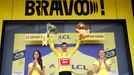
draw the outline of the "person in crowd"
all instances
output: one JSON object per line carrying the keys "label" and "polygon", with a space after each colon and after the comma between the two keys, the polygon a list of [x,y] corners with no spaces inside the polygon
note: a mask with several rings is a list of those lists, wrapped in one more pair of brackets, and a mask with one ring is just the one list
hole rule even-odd
{"label": "person in crowd", "polygon": [[106,59],[105,55],[106,57],[104,50],[99,50],[98,55],[99,59],[98,57],[98,61],[94,61],[96,62],[92,65],[94,65],[95,73],[97,73],[97,75],[110,75],[111,68],[111,64],[110,60]]}
{"label": "person in crowd", "polygon": [[33,53],[33,61],[32,62],[28,64],[28,75],[44,75],[44,70],[42,61],[41,54],[38,50],[35,50]]}
{"label": "person in crowd", "polygon": [[70,60],[73,55],[78,49],[80,44],[80,40],[78,40],[76,46],[72,49],[70,50],[72,51],[68,51],[68,44],[65,42],[63,42],[61,46],[62,52],[58,52],[60,51],[58,49],[54,47],[53,39],[52,38],[48,40],[50,41],[48,41],[51,49],[56,55],[58,59],[59,67],[59,75],[72,75],[71,71],[72,69],[71,60]]}

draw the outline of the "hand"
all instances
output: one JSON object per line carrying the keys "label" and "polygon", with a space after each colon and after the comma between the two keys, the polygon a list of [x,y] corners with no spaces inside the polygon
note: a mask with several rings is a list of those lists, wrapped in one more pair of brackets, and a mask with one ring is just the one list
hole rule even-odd
{"label": "hand", "polygon": [[32,64],[33,62],[33,68],[35,66],[35,62],[33,60]]}
{"label": "hand", "polygon": [[79,32],[79,29],[78,28],[74,29],[78,32]]}
{"label": "hand", "polygon": [[99,68],[101,65],[101,61],[99,61]]}
{"label": "hand", "polygon": [[104,64],[106,64],[106,58],[104,61]]}
{"label": "hand", "polygon": [[33,62],[33,66],[36,66],[38,62],[37,60],[33,60],[32,64]]}
{"label": "hand", "polygon": [[47,33],[47,38],[51,37],[50,36],[50,32]]}
{"label": "hand", "polygon": [[60,51],[60,48],[59,47],[55,48],[59,51]]}

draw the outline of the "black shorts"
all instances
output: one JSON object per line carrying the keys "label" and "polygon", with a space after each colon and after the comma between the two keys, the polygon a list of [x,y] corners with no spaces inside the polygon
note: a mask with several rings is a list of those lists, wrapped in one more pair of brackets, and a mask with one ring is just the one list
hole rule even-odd
{"label": "black shorts", "polygon": [[60,74],[58,75],[72,75],[71,71],[62,71],[58,73]]}

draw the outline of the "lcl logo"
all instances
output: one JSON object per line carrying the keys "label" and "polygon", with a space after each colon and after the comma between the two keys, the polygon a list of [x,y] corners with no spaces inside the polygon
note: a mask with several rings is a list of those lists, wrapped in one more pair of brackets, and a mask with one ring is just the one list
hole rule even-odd
{"label": "lcl logo", "polygon": [[59,35],[59,39],[70,39],[72,38],[68,35]]}

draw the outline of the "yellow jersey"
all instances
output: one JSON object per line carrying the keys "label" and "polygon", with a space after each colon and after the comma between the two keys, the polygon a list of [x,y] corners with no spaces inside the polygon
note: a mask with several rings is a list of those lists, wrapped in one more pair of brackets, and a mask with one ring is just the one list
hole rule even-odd
{"label": "yellow jersey", "polygon": [[54,46],[53,42],[51,42],[50,38],[49,40],[49,44],[51,49],[56,55],[58,57],[59,69],[60,73],[62,71],[71,71],[72,70],[71,59],[70,59],[75,52],[76,52],[79,47],[80,43],[80,41],[79,39],[76,45],[71,51],[67,52],[59,52]]}

